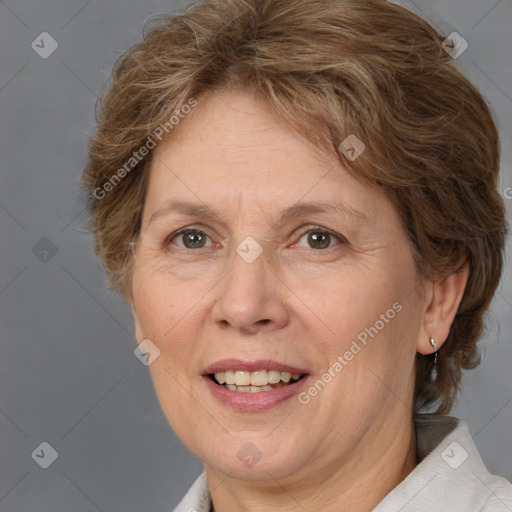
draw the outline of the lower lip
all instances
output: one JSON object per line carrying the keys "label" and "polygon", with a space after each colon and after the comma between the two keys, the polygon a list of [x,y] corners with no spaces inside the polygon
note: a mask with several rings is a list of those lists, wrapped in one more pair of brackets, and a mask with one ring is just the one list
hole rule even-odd
{"label": "lower lip", "polygon": [[271,390],[251,393],[252,392],[245,392],[231,391],[221,385],[217,384],[208,376],[202,376],[214,396],[224,404],[234,409],[241,411],[262,411],[273,407],[297,394],[304,383],[309,376],[305,376],[298,381],[292,384]]}

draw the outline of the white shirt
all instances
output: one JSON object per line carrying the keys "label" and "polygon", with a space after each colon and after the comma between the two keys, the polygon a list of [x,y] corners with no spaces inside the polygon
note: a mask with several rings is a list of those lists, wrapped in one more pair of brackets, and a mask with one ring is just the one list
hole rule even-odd
{"label": "white shirt", "polygon": [[[419,462],[415,469],[375,507],[371,512],[512,512],[512,484],[502,477],[490,474],[483,462],[472,439],[467,426],[463,421],[452,417],[432,414],[420,414],[415,417],[417,452]],[[211,512],[211,498],[207,485],[206,475],[203,471],[173,512]]]}

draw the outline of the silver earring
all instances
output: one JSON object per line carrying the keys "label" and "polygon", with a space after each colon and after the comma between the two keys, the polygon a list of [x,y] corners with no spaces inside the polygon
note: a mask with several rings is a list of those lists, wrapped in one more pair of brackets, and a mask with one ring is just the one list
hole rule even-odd
{"label": "silver earring", "polygon": [[429,341],[432,346],[435,350],[434,359],[434,365],[431,376],[431,380],[434,381],[437,379],[437,370],[438,350],[437,343],[433,337],[430,337]]}

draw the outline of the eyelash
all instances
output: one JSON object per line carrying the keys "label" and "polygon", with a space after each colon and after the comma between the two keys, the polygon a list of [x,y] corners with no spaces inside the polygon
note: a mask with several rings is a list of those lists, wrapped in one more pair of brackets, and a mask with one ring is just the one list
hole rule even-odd
{"label": "eyelash", "polygon": [[[306,230],[300,233],[298,240],[299,240],[305,235],[311,232],[319,233],[328,235],[338,240],[342,245],[348,243],[344,237],[326,229],[318,226],[307,226]],[[206,237],[210,238],[204,231],[191,227],[187,227],[169,235],[165,240],[163,245],[166,249],[171,243],[173,239],[182,235],[189,233],[194,233],[196,232],[206,236]],[[189,251],[196,251],[202,249],[209,248],[207,247],[201,247],[198,249],[194,249],[183,247],[178,247],[178,249]],[[311,250],[316,252],[327,251],[334,248],[335,246],[322,249],[308,248]]]}

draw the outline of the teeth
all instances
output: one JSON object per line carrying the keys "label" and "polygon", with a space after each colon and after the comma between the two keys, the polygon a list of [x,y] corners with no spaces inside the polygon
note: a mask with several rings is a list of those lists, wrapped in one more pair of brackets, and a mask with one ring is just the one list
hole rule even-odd
{"label": "teeth", "polygon": [[273,384],[277,384],[281,379],[281,372],[272,370],[268,372],[268,383]]}
{"label": "teeth", "polygon": [[251,377],[250,378],[252,387],[253,386],[262,386],[268,384],[268,374],[266,370],[262,370],[260,371],[256,371],[251,373]]}
{"label": "teeth", "polygon": [[272,387],[268,385],[259,387],[260,386],[239,386],[227,384],[225,387],[229,390],[232,391],[245,392],[256,393],[258,392],[271,390],[273,389]]}
{"label": "teeth", "polygon": [[269,385],[278,384],[281,382],[286,384],[291,381],[296,381],[302,376],[299,374],[291,374],[288,372],[283,372],[272,370],[260,370],[252,372],[246,371],[229,371],[215,373],[215,380],[220,384],[224,384],[226,388],[232,391],[253,392],[266,391],[274,388]]}
{"label": "teeth", "polygon": [[234,384],[237,386],[247,386],[251,384],[251,372],[243,371],[236,371],[235,374],[235,380]]}

